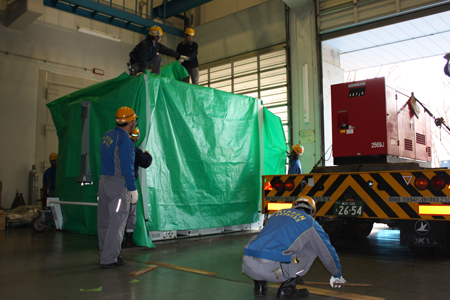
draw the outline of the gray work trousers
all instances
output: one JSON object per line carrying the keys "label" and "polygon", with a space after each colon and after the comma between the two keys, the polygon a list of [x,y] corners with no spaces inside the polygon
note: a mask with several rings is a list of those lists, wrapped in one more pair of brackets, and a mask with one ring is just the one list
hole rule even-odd
{"label": "gray work trousers", "polygon": [[126,228],[126,232],[133,232],[136,227],[135,225],[137,217],[136,216],[136,212],[137,204],[130,204],[130,207],[127,221]]}
{"label": "gray work trousers", "polygon": [[[156,74],[160,74],[161,66],[161,55],[155,55],[150,61],[146,62],[146,64],[145,68],[147,69],[151,67],[152,67],[151,72],[152,73]],[[131,64],[130,62],[132,70],[132,71],[130,75],[136,75],[139,71],[139,63]]]}
{"label": "gray work trousers", "polygon": [[297,263],[294,262],[295,257],[291,255],[291,263],[280,263],[280,262],[263,259],[245,255],[243,257],[242,272],[246,274],[254,280],[260,281],[279,282],[284,282],[290,278],[294,278],[298,275],[302,277],[308,272],[311,265],[314,261],[314,259],[301,261]]}
{"label": "gray work trousers", "polygon": [[189,77],[184,78],[183,81],[184,82],[189,83],[189,78],[191,78],[192,85],[193,84],[198,85],[199,79],[199,68],[197,67],[193,67],[195,68],[186,68],[189,74]]}
{"label": "gray work trousers", "polygon": [[128,190],[125,186],[125,181],[123,177],[119,176],[115,176],[101,175],[99,181],[99,189],[98,193],[99,199],[97,213],[97,224],[99,244],[100,254],[100,264],[110,264],[116,262],[121,250],[121,246],[127,218],[129,212],[131,196]]}

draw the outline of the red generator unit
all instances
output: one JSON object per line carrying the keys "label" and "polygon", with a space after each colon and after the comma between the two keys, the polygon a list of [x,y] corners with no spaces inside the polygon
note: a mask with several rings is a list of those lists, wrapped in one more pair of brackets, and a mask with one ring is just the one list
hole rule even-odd
{"label": "red generator unit", "polygon": [[333,155],[335,165],[342,165],[376,163],[392,163],[416,161],[421,162],[426,166],[431,166],[431,131],[430,116],[422,109],[413,111],[410,106],[410,95],[405,94],[386,84],[384,77],[360,81],[331,85],[332,123]]}

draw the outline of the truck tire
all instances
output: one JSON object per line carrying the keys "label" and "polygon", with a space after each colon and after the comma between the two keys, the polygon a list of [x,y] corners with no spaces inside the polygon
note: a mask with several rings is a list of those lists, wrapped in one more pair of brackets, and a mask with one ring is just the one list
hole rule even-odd
{"label": "truck tire", "polygon": [[360,238],[364,238],[370,235],[371,232],[373,228],[373,222],[353,222],[351,223],[347,223],[343,228],[343,234],[347,237]]}
{"label": "truck tire", "polygon": [[324,222],[321,226],[328,235],[330,239],[330,242],[333,244],[338,240],[342,232],[343,228],[342,224],[340,224],[336,222]]}

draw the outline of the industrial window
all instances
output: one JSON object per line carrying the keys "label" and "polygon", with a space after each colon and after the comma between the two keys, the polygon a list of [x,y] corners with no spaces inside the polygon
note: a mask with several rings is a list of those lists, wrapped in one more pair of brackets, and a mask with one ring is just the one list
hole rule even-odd
{"label": "industrial window", "polygon": [[286,55],[284,47],[278,47],[278,49],[263,53],[256,53],[233,57],[222,61],[200,66],[200,72],[199,85],[205,86],[232,93],[250,96],[262,100],[264,106],[281,119],[286,139],[290,136],[288,135],[287,80]]}

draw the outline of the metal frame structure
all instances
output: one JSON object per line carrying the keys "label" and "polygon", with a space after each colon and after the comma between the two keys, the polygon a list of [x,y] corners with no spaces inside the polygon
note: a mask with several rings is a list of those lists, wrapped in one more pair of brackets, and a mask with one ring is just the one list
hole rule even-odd
{"label": "metal frame structure", "polygon": [[[177,17],[185,20],[184,16],[179,14],[211,1],[212,0],[174,0],[170,1],[164,0],[162,5],[153,8],[153,0],[151,0],[150,16],[146,11],[145,13],[138,11],[139,5],[138,0],[135,0],[135,7],[129,7],[125,5],[125,1],[120,5],[112,2],[113,0],[108,1],[102,0],[93,1],[87,0],[44,0],[44,5],[50,7],[91,19],[120,28],[143,34],[148,34],[149,28],[156,25],[161,27],[163,31],[180,37],[184,37],[184,31],[164,24],[166,19],[172,17]],[[157,19],[164,23],[153,21]]]}

